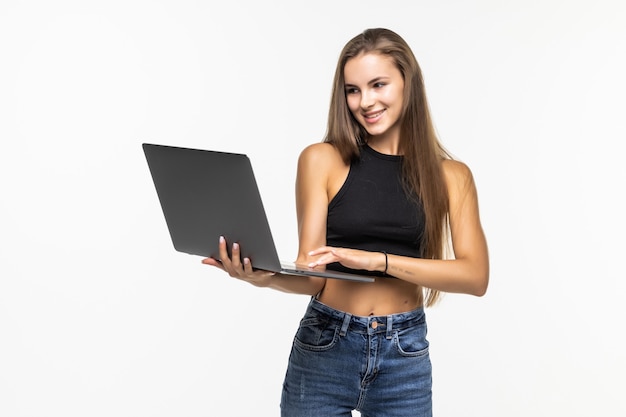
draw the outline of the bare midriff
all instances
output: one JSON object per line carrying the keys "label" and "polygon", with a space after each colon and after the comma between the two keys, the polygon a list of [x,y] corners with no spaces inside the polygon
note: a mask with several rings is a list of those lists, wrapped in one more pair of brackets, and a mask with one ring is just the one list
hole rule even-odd
{"label": "bare midriff", "polygon": [[423,298],[420,287],[404,281],[392,278],[378,277],[374,283],[366,283],[331,279],[327,279],[324,289],[317,297],[319,301],[328,306],[338,310],[350,313],[356,316],[382,316],[410,311],[422,306]]}

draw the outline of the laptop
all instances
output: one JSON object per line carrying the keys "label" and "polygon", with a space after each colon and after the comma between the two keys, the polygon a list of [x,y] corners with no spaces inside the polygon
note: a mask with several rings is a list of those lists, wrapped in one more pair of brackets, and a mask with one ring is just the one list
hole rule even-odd
{"label": "laptop", "polygon": [[272,235],[250,160],[247,155],[234,153],[143,143],[143,149],[174,248],[178,252],[219,259],[218,239],[223,235],[231,248],[233,242],[239,242],[241,256],[250,258],[254,268],[285,274],[311,276],[366,282],[372,282],[376,279],[372,276],[330,270],[312,269],[306,266],[280,260]]}

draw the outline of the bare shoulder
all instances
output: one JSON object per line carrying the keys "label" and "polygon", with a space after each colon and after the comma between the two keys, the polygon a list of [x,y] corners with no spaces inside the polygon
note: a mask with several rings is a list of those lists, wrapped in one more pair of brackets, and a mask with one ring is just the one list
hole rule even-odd
{"label": "bare shoulder", "polygon": [[462,162],[454,160],[447,159],[442,162],[442,166],[447,185],[450,191],[467,189],[468,186],[472,187],[474,182],[472,173],[468,165]]}
{"label": "bare shoulder", "polygon": [[331,166],[342,161],[341,156],[335,147],[328,143],[323,142],[321,143],[314,143],[304,148],[299,157],[299,163],[304,164],[312,164],[316,166]]}
{"label": "bare shoulder", "polygon": [[307,192],[317,189],[324,192],[327,199],[326,204],[334,197],[342,185],[348,173],[349,167],[343,160],[338,150],[332,144],[324,143],[317,143],[307,146],[301,153],[298,162],[298,182],[300,190],[308,190]]}
{"label": "bare shoulder", "polygon": [[326,143],[315,143],[304,148],[299,157],[298,164],[298,171],[302,174],[309,173],[319,178],[324,177],[325,182],[333,178],[342,177],[348,166],[344,162],[338,150],[332,144]]}

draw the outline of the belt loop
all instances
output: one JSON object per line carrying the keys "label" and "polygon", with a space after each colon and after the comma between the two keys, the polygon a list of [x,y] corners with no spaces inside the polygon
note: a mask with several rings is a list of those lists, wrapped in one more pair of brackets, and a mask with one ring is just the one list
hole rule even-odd
{"label": "belt loop", "polygon": [[387,324],[386,335],[386,339],[391,340],[392,338],[392,326],[393,322],[392,315],[388,315],[387,318]]}
{"label": "belt loop", "polygon": [[345,313],[342,325],[340,332],[340,336],[342,337],[345,336],[348,329],[351,318],[352,318],[352,314],[348,313]]}

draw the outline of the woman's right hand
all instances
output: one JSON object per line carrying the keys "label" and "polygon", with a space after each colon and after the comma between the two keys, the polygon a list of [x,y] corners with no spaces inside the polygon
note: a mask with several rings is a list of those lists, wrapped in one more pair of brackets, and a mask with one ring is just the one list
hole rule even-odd
{"label": "woman's right hand", "polygon": [[227,247],[227,243],[224,237],[220,236],[219,241],[219,248],[220,260],[212,258],[203,259],[201,263],[216,267],[224,271],[234,278],[242,280],[259,287],[265,287],[269,286],[271,280],[275,273],[273,272],[253,268],[249,258],[245,258],[241,259],[240,249],[238,243],[234,243],[232,247],[232,257],[228,257]]}

